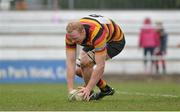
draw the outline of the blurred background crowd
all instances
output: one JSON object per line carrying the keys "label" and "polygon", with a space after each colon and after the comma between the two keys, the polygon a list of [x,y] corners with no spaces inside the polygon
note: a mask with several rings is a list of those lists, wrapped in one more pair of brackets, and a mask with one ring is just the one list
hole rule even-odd
{"label": "blurred background crowd", "polygon": [[[65,70],[57,67],[65,64],[65,47],[64,43],[65,27],[68,21],[81,18],[82,17],[94,13],[109,17],[115,20],[122,28],[125,33],[126,41],[127,43],[125,49],[122,54],[116,57],[115,60],[109,61],[106,68],[105,74],[153,74],[157,75],[174,74],[180,74],[180,37],[180,0],[0,0],[0,77],[1,79],[14,76],[17,77],[27,77],[31,76],[36,78],[42,76],[46,78],[55,78],[50,76],[52,74],[56,74],[55,70],[59,71],[63,74],[58,77],[65,77]],[[63,60],[59,66],[55,64],[50,60]],[[48,61],[47,66],[43,65],[43,61]],[[30,60],[34,62],[25,62]],[[36,62],[36,60],[40,61],[42,62]],[[47,73],[45,77],[44,72]],[[20,60],[23,63],[19,63]],[[51,66],[55,68],[51,69]],[[31,68],[36,68],[35,70]]]}
{"label": "blurred background crowd", "polygon": [[85,10],[89,9],[96,10],[119,10],[131,10],[129,9],[135,10],[139,9],[143,10],[148,9],[155,10],[159,9],[162,10],[166,10],[179,9],[180,7],[180,1],[178,0],[133,0],[113,0],[109,1],[105,0],[90,0],[92,1],[86,0],[1,0],[1,9],[4,10],[55,10],[59,9],[70,10]]}

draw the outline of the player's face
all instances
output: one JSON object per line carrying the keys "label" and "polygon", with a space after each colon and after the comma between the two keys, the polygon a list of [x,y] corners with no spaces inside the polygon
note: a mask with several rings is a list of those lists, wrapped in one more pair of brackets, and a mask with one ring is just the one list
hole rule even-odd
{"label": "player's face", "polygon": [[69,33],[70,38],[71,37],[72,42],[79,44],[81,44],[84,38],[84,33],[83,32],[79,32],[76,30],[72,31],[71,33]]}

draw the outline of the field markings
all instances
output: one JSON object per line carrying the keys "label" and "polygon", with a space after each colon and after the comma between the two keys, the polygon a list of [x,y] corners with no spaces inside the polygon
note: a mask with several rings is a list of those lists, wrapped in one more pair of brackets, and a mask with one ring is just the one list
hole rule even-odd
{"label": "field markings", "polygon": [[134,92],[120,91],[122,92],[116,91],[116,93],[126,95],[132,95],[145,96],[159,97],[163,97],[174,98],[178,98],[180,97],[176,95],[166,94],[160,94],[148,93]]}

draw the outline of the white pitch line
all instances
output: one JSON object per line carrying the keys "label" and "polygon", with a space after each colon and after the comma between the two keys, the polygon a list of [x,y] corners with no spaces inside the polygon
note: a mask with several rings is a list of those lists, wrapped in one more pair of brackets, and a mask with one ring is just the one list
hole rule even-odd
{"label": "white pitch line", "polygon": [[168,94],[159,94],[147,93],[149,94],[145,93],[138,92],[134,92],[120,91],[122,92],[116,91],[116,93],[120,94],[129,95],[133,95],[146,96],[159,97],[167,97],[171,98],[169,97],[173,98],[177,98],[180,96]]}

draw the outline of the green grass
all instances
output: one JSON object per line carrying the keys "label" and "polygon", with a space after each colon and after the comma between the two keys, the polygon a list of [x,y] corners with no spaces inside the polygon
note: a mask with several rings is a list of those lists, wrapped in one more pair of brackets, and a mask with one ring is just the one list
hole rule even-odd
{"label": "green grass", "polygon": [[[104,110],[109,111],[107,110],[113,111],[120,110],[124,111],[125,110],[131,111],[132,110],[139,110],[146,111],[150,110],[157,111],[169,111],[173,110],[175,111],[180,110],[179,103],[180,105],[180,88],[179,84],[170,82],[148,82],[150,83],[144,82],[115,82],[110,84],[115,88],[116,92],[115,96],[107,97],[100,101],[82,102],[71,102],[67,101],[67,93],[65,84],[0,84],[0,111],[10,110],[25,111],[29,111],[34,110],[38,111],[45,110],[50,111],[59,110],[63,111],[68,110],[77,110],[75,111],[84,110],[92,110],[90,111],[97,110],[102,111]],[[167,95],[175,95],[173,96],[165,96]]]}

